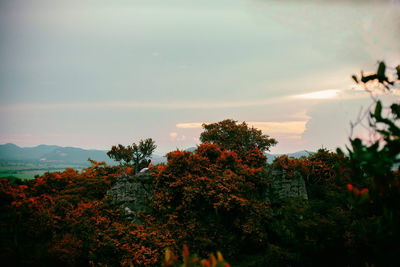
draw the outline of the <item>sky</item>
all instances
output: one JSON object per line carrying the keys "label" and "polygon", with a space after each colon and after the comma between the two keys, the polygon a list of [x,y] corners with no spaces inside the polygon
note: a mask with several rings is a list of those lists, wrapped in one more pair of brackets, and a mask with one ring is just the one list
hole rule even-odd
{"label": "sky", "polygon": [[[24,147],[47,144],[95,149],[110,149],[112,145],[121,144],[127,145],[145,138],[153,138],[158,146],[156,152],[162,154],[177,149],[184,149],[199,144],[202,123],[217,122],[229,118],[240,122],[245,121],[280,142],[271,149],[271,153],[289,153],[305,149],[314,151],[321,147],[332,149],[346,144],[350,133],[350,122],[355,120],[361,107],[367,107],[371,101],[368,95],[355,87],[350,77],[361,70],[376,70],[378,60],[384,60],[390,67],[400,63],[400,0],[365,1],[293,0],[207,0],[199,1],[177,0],[50,1],[0,0],[0,144],[11,142]],[[390,101],[397,101],[397,96],[385,96]]]}

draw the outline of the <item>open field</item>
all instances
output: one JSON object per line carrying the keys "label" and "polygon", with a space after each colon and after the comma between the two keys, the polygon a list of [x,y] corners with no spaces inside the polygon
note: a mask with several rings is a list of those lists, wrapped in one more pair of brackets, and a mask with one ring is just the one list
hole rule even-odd
{"label": "open field", "polygon": [[0,178],[6,178],[13,177],[18,178],[22,180],[27,180],[35,178],[36,175],[42,175],[47,172],[56,172],[65,170],[67,168],[72,168],[79,171],[88,166],[76,165],[38,165],[34,166],[33,164],[14,164],[12,165],[6,165],[0,166]]}

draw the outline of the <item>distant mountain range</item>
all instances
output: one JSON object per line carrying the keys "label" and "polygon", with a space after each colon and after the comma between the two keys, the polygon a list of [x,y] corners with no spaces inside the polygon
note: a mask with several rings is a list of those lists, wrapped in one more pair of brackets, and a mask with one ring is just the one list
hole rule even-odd
{"label": "distant mountain range", "polygon": [[[33,147],[20,147],[11,143],[6,144],[0,145],[0,161],[13,162],[33,162],[51,164],[51,163],[58,164],[62,164],[66,165],[69,164],[89,166],[88,158],[99,162],[104,161],[110,165],[119,164],[108,157],[105,150],[86,150],[81,148],[71,147],[64,147],[53,145],[41,145]],[[152,162],[155,164],[166,161],[165,157],[158,155],[152,155]]]}
{"label": "distant mountain range", "polygon": [[[0,161],[6,161],[23,162],[25,161],[52,164],[50,163],[61,164],[73,164],[90,165],[88,158],[99,162],[104,161],[110,165],[114,165],[118,163],[110,159],[107,155],[105,150],[86,150],[81,148],[71,147],[64,147],[53,145],[41,145],[34,147],[20,147],[11,143],[0,145]],[[166,157],[157,154],[153,154],[152,159],[153,164],[156,164],[166,162]],[[308,156],[311,152],[304,150],[293,153],[287,154],[290,157],[298,158],[302,156]],[[267,160],[270,164],[276,157],[278,157],[284,154],[267,154]],[[197,147],[191,147],[185,150],[188,151],[195,151]]]}
{"label": "distant mountain range", "polygon": [[98,161],[104,161],[109,164],[114,164],[116,163],[107,156],[106,151],[98,150],[87,150],[79,148],[71,147],[64,147],[52,145],[41,145],[34,147],[20,147],[14,144],[9,143],[7,144],[0,145],[0,161],[26,161],[35,162],[52,163],[75,164],[80,164],[89,165],[88,158]]}

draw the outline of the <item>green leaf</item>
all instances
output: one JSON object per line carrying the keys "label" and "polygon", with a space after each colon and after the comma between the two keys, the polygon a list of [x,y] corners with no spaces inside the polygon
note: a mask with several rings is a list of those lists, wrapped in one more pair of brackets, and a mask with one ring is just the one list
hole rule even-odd
{"label": "green leaf", "polygon": [[381,118],[382,106],[381,101],[378,101],[375,108],[374,117],[379,118],[377,119]]}
{"label": "green leaf", "polygon": [[397,74],[398,79],[400,79],[400,66],[399,64],[396,68]]}
{"label": "green leaf", "polygon": [[391,108],[392,113],[396,115],[396,118],[400,118],[400,105],[398,104],[393,104],[392,103]]}
{"label": "green leaf", "polygon": [[380,62],[377,72],[377,76],[380,77],[384,77],[385,75],[386,66],[384,62]]}

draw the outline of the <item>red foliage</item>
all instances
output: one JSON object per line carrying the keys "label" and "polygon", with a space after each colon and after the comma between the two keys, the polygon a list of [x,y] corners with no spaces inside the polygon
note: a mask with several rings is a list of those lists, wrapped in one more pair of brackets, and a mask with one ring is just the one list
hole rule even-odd
{"label": "red foliage", "polygon": [[[243,249],[250,249],[266,242],[263,223],[267,215],[267,204],[261,200],[259,189],[265,187],[265,182],[262,177],[262,167],[256,168],[266,158],[261,155],[257,148],[253,148],[252,156],[246,165],[238,158],[235,152],[229,152],[216,145],[206,143],[199,146],[194,154],[184,151],[175,151],[168,154],[168,164],[160,166],[156,172],[154,184],[153,209],[153,216],[159,219],[157,223],[161,224],[171,232],[175,241],[179,244],[187,244],[195,250],[205,255],[220,248],[226,255],[231,256]],[[244,243],[248,248],[242,248]]]}
{"label": "red foliage", "polygon": [[344,163],[348,161],[344,156],[324,149],[319,149],[316,153],[306,157],[295,158],[284,155],[275,159],[273,163],[273,167],[279,169],[287,171],[287,177],[289,178],[293,177],[295,172],[299,172],[304,177],[306,182],[308,185],[319,184],[331,184],[339,179],[343,179],[347,180],[349,179],[348,175],[349,169],[344,168]]}
{"label": "red foliage", "polygon": [[267,159],[267,158],[258,148],[254,146],[253,148],[248,151],[245,159],[244,163],[251,167],[259,168],[264,166]]}
{"label": "red foliage", "polygon": [[215,123],[207,124],[203,124],[204,132],[200,136],[200,140],[204,143],[208,142],[220,146],[220,147],[229,151],[235,151],[238,155],[239,158],[243,159],[247,158],[249,152],[255,147],[261,152],[268,151],[270,147],[276,145],[277,141],[262,133],[262,131],[249,126],[244,122],[242,123],[229,119]]}
{"label": "red foliage", "polygon": [[195,250],[205,255],[218,249],[222,250],[227,256],[231,256],[245,249],[251,249],[266,244],[265,223],[268,212],[268,203],[262,202],[260,188],[266,187],[261,166],[266,159],[257,148],[252,149],[248,159],[241,161],[235,152],[229,152],[216,145],[202,144],[195,153],[176,151],[168,154],[168,164],[155,167],[154,194],[151,213],[137,215],[142,224],[134,224],[121,218],[119,208],[111,205],[105,194],[119,175],[124,171],[122,167],[110,167],[105,164],[92,161],[93,166],[80,173],[72,169],[67,169],[63,172],[47,173],[22,185],[12,184],[7,180],[0,179],[0,202],[1,218],[0,226],[6,236],[0,240],[0,245],[5,248],[0,253],[0,259],[13,265],[33,265],[37,264],[74,266],[79,265],[92,265],[153,266],[159,264],[165,247],[178,248],[185,242]]}
{"label": "red foliage", "polygon": [[139,265],[153,265],[158,262],[164,248],[172,244],[170,235],[161,228],[157,228],[151,225],[153,218],[146,218],[149,224],[136,225],[122,219],[119,209],[110,205],[105,193],[111,186],[116,177],[123,171],[117,167],[110,167],[102,163],[93,162],[93,166],[79,173],[71,169],[58,173],[47,173],[22,185],[11,184],[8,180],[0,179],[0,205],[1,217],[0,226],[6,236],[0,240],[0,246],[5,249],[0,251],[0,259],[4,262],[13,265],[50,265],[59,264],[67,266],[88,265],[120,265],[124,266]]}

